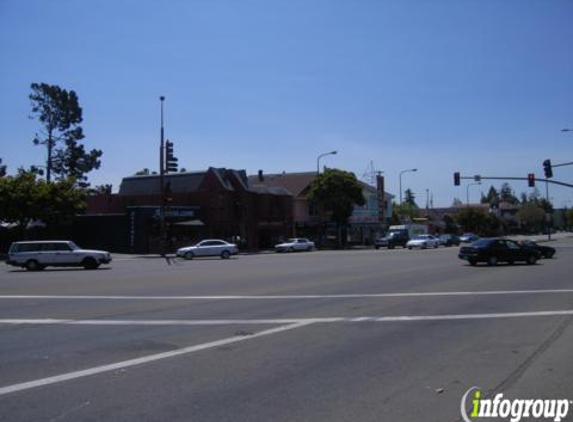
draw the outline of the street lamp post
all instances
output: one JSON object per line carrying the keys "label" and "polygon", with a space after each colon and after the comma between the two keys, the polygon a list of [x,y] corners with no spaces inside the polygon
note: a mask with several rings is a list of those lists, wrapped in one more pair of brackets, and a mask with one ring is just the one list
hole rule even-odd
{"label": "street lamp post", "polygon": [[321,174],[320,173],[320,160],[323,156],[332,155],[336,155],[337,153],[337,151],[336,150],[321,154],[317,157],[317,175]]}
{"label": "street lamp post", "polygon": [[402,202],[402,174],[406,172],[417,172],[417,168],[412,168],[414,169],[408,169],[402,170],[399,174],[399,186],[400,196],[399,194],[400,201],[399,201],[401,206]]}
{"label": "street lamp post", "polygon": [[466,188],[466,205],[469,206],[469,187],[472,186],[477,185],[481,185],[481,182],[478,182],[474,183],[469,183]]}

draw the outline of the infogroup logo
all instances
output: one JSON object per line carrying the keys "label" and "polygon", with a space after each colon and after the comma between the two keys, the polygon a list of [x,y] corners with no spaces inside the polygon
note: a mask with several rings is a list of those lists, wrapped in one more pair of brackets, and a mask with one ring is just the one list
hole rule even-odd
{"label": "infogroup logo", "polygon": [[[535,418],[539,420],[545,419],[560,422],[567,416],[570,406],[573,401],[566,399],[504,399],[504,395],[501,393],[496,394],[492,399],[487,399],[483,398],[481,390],[477,387],[472,387],[463,395],[460,408],[462,417],[465,422],[475,422],[482,418],[501,418],[508,419],[512,422],[519,422],[524,418]],[[471,398],[471,404],[468,411],[467,403]]]}

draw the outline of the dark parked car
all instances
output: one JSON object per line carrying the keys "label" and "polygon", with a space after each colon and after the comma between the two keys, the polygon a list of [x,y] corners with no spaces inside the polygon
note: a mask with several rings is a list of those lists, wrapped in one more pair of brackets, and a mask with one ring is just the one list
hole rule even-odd
{"label": "dark parked car", "polygon": [[457,235],[449,234],[444,234],[439,237],[440,245],[443,245],[447,247],[452,246],[459,246],[460,244],[460,239]]}
{"label": "dark parked car", "polygon": [[529,247],[521,245],[511,240],[496,238],[488,238],[479,240],[468,246],[461,246],[458,257],[463,260],[467,260],[472,266],[480,262],[485,262],[491,266],[495,266],[499,262],[506,262],[510,264],[521,261],[531,265],[535,264],[541,255],[538,251]]}
{"label": "dark parked car", "polygon": [[534,249],[540,253],[543,258],[546,258],[551,259],[554,255],[556,251],[555,248],[547,246],[540,245],[535,242],[531,240],[525,240],[519,243],[522,245],[533,249]]}
{"label": "dark parked car", "polygon": [[375,249],[379,249],[381,247],[387,247],[388,249],[392,249],[398,246],[405,248],[407,243],[410,239],[407,231],[394,231],[381,238],[375,240]]}

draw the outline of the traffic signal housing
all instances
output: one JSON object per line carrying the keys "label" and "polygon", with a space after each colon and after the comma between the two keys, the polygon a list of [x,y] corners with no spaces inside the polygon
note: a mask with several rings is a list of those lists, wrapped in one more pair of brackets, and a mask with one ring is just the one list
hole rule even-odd
{"label": "traffic signal housing", "polygon": [[535,187],[535,174],[533,173],[529,173],[527,178],[528,180],[528,186],[531,187]]}
{"label": "traffic signal housing", "polygon": [[456,186],[460,186],[460,173],[458,172],[454,172],[454,185]]}
{"label": "traffic signal housing", "polygon": [[549,159],[547,159],[543,161],[544,173],[546,178],[548,178],[548,179],[553,177],[552,167],[551,160]]}
{"label": "traffic signal housing", "polygon": [[165,146],[165,168],[166,172],[177,172],[178,168],[178,160],[174,155],[173,142],[168,141],[167,139]]}

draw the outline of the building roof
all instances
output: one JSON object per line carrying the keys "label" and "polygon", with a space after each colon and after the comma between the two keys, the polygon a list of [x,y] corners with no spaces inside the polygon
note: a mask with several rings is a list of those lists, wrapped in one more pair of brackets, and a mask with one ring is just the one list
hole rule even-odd
{"label": "building roof", "polygon": [[295,198],[300,197],[303,193],[316,177],[316,172],[302,172],[298,173],[261,174],[248,177],[249,183],[252,188],[267,186],[265,187],[279,187],[285,189],[292,194]]}
{"label": "building roof", "polygon": [[[160,194],[160,175],[143,175],[139,176],[124,177],[120,185],[119,195],[124,196],[155,195]],[[193,172],[175,173],[165,175],[165,183],[171,182],[171,191],[174,193],[186,193],[199,191],[201,186],[208,171]]]}
{"label": "building roof", "polygon": [[[292,195],[289,191],[279,186],[250,186],[250,182],[245,170],[237,170],[231,169],[210,167],[209,169],[203,171],[199,171],[165,174],[165,184],[170,183],[170,189],[172,193],[192,193],[205,190],[205,180],[208,175],[215,178],[223,189],[230,191],[239,190],[277,195]],[[148,196],[160,194],[160,176],[156,174],[150,175],[132,176],[123,178],[119,190],[119,196]]]}

